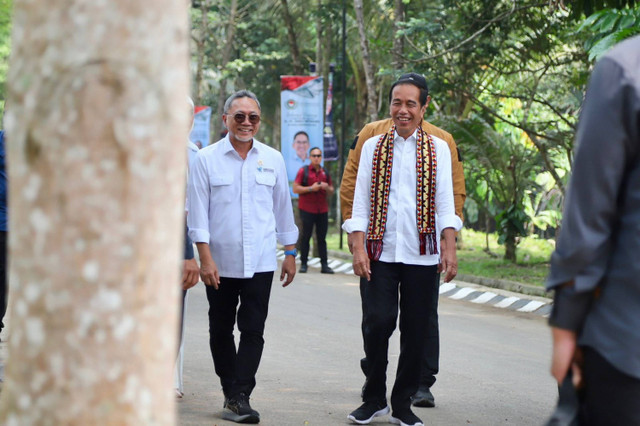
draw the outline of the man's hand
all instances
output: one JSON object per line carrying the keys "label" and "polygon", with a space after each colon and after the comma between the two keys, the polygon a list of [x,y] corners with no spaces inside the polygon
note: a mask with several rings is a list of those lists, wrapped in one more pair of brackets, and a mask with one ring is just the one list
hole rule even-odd
{"label": "man's hand", "polygon": [[552,356],[551,373],[559,385],[562,383],[569,369],[572,368],[573,383],[576,388],[582,387],[582,352],[577,345],[577,336],[575,332],[555,327],[552,327],[553,349]]}
{"label": "man's hand", "polygon": [[213,286],[216,290],[219,288],[220,280],[218,269],[216,264],[214,260],[211,259],[206,261],[201,261],[200,275],[205,285]]}
{"label": "man's hand", "polygon": [[[285,281],[282,285],[284,287],[288,286],[293,280],[296,273],[295,257],[292,255],[286,255],[284,260],[283,260],[281,273],[280,277],[280,281]],[[286,275],[286,280],[284,279]]]}
{"label": "man's hand", "polygon": [[357,237],[360,241],[364,238],[362,233],[352,232],[354,233],[349,233],[347,236],[348,248],[351,254],[354,254],[354,244],[356,240]]}
{"label": "man's hand", "polygon": [[370,260],[365,250],[364,237],[364,232],[359,231],[348,234],[348,243],[350,251],[353,253],[353,269],[355,274],[370,281],[371,275]]}
{"label": "man's hand", "polygon": [[454,279],[457,274],[457,259],[455,241],[455,231],[451,228],[446,228],[443,232],[444,238],[442,238],[440,247],[441,253],[441,262],[437,269],[439,273],[445,272],[444,281],[449,282]]}
{"label": "man's hand", "polygon": [[329,185],[327,182],[321,182],[320,185],[320,189],[327,191],[326,190],[328,189]]}
{"label": "man's hand", "polygon": [[322,188],[322,183],[317,181],[311,187],[313,192],[317,192],[321,190]]}
{"label": "man's hand", "polygon": [[195,258],[184,260],[183,264],[182,279],[182,289],[187,290],[197,284],[199,280],[199,268]]}
{"label": "man's hand", "polygon": [[353,269],[355,274],[360,277],[365,278],[369,281],[371,280],[371,275],[370,260],[366,252],[363,247],[355,249],[353,256]]}

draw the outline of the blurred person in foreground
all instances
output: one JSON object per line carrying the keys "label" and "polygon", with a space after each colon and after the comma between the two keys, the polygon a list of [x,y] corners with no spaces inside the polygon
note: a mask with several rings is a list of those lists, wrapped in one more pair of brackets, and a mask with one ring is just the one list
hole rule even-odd
{"label": "blurred person in foreground", "polygon": [[640,152],[640,37],[635,37],[618,44],[596,64],[589,83],[576,135],[576,150],[560,236],[551,259],[550,273],[546,285],[548,290],[555,290],[553,310],[549,322],[552,328],[553,348],[551,372],[559,384],[571,379],[580,399],[579,424],[596,425],[640,425]]}

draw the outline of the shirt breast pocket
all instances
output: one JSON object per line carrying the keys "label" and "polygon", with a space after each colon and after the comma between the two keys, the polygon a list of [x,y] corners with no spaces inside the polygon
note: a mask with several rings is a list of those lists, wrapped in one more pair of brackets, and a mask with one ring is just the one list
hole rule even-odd
{"label": "shirt breast pocket", "polygon": [[273,197],[273,190],[276,183],[276,175],[272,172],[264,171],[256,174],[256,200],[262,203],[272,203]]}
{"label": "shirt breast pocket", "polygon": [[211,196],[215,202],[225,203],[229,203],[233,201],[233,176],[229,175],[215,174],[211,174],[209,177],[211,188]]}

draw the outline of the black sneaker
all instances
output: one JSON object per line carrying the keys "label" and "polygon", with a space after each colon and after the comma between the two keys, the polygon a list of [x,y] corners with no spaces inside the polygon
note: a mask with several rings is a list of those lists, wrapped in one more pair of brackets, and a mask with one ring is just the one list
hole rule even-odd
{"label": "black sneaker", "polygon": [[323,265],[321,268],[321,273],[326,274],[334,274],[334,271],[327,265]]}
{"label": "black sneaker", "polygon": [[428,387],[420,387],[414,396],[411,397],[412,405],[418,407],[425,407],[430,408],[435,407],[435,401],[433,395]]}
{"label": "black sneaker", "polygon": [[302,264],[300,267],[299,272],[302,273],[306,273],[308,269],[307,265],[306,264]]}
{"label": "black sneaker", "polygon": [[225,402],[225,406],[223,412],[223,418],[238,423],[251,424],[255,424],[259,423],[260,419],[259,413],[255,410],[252,409],[249,403],[249,397],[243,392],[235,397],[229,399]]}
{"label": "black sneaker", "polygon": [[358,424],[369,424],[373,418],[385,415],[389,413],[390,411],[389,407],[385,401],[377,402],[370,402],[365,402],[357,409],[348,415],[348,419]]}
{"label": "black sneaker", "polygon": [[399,425],[404,426],[424,426],[424,424],[409,408],[400,412],[396,412],[395,409],[393,413],[390,417],[390,423]]}

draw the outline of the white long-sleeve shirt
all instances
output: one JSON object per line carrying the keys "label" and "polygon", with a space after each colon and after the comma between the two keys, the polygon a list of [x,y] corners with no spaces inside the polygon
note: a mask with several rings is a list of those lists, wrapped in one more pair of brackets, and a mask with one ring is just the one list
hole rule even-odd
{"label": "white long-sleeve shirt", "polygon": [[250,278],[257,272],[273,271],[277,268],[276,251],[276,239],[283,245],[296,244],[298,236],[298,230],[295,224],[284,160],[279,152],[254,139],[252,147],[244,161],[233,147],[227,137],[199,151],[192,169],[188,189],[188,225],[190,238],[196,243],[208,243],[221,277],[236,278]]}
{"label": "white long-sleeve shirt", "polygon": [[[383,239],[383,248],[380,261],[392,263],[396,262],[414,265],[434,265],[440,262],[439,255],[420,255],[416,208],[416,159],[417,133],[415,132],[406,140],[395,133],[392,172],[386,227]],[[434,141],[437,161],[435,202],[436,206],[436,226],[439,232],[446,228],[453,228],[457,231],[461,229],[462,222],[455,212],[451,171],[451,160],[449,147],[442,139],[432,136]],[[371,206],[370,193],[373,156],[380,134],[367,140],[363,145],[356,182],[352,215],[343,225],[343,229],[349,233],[359,231],[367,233]],[[439,247],[439,234],[437,239]]]}

